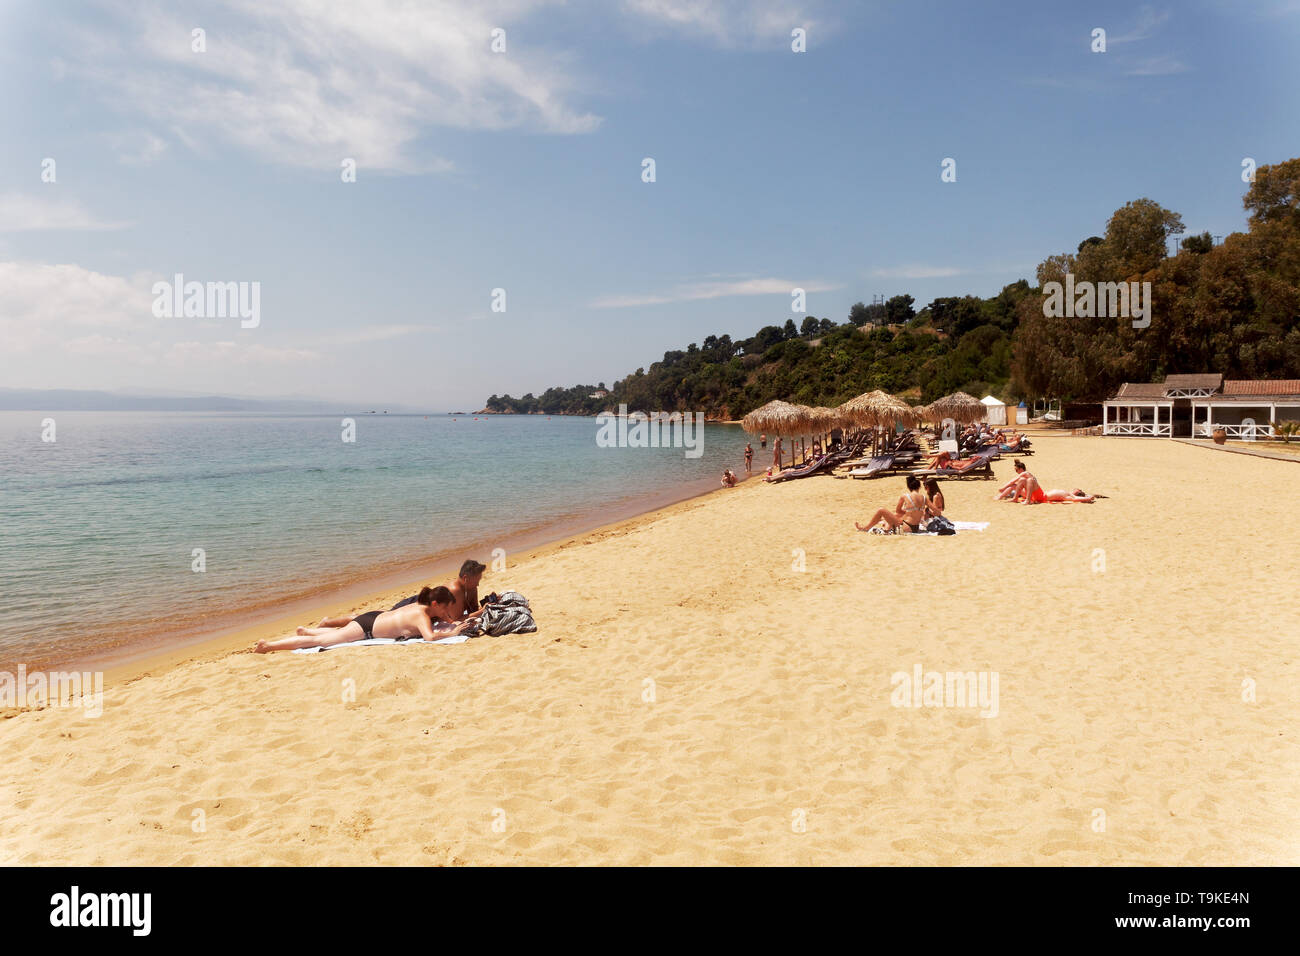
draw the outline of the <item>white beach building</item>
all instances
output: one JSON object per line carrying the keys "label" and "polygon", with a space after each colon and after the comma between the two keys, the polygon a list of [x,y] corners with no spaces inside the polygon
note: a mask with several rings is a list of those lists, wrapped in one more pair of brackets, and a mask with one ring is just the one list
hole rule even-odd
{"label": "white beach building", "polygon": [[1224,380],[1220,374],[1168,375],[1163,383],[1124,383],[1115,395],[1103,404],[1103,435],[1161,437],[1189,436],[1209,439],[1220,428],[1230,440],[1267,440],[1275,437],[1272,425],[1285,421],[1300,421],[1300,380]]}
{"label": "white beach building", "polygon": [[1173,437],[1174,400],[1166,395],[1166,385],[1158,383],[1123,383],[1115,396],[1103,403],[1103,434],[1118,436]]}
{"label": "white beach building", "polygon": [[1221,392],[1192,399],[1192,433],[1194,437],[1211,437],[1215,429],[1222,429],[1228,439],[1252,441],[1274,438],[1272,425],[1285,421],[1300,421],[1300,380],[1224,380]]}

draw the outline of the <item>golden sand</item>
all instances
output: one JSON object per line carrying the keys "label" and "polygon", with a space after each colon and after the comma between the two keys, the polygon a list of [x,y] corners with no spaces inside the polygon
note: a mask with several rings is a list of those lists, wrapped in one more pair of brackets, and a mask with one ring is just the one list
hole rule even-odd
{"label": "golden sand", "polygon": [[[510,559],[484,588],[521,590],[533,602],[540,632],[445,646],[348,648],[310,655],[246,653],[257,636],[283,636],[294,621],[238,637],[238,645],[191,650],[107,688],[100,718],[66,707],[24,712],[1,722],[0,862],[27,864],[1300,864],[1300,694],[1296,626],[1300,466],[1158,440],[1042,437],[1029,463],[1047,488],[1078,486],[1112,496],[1095,504],[1023,507],[991,501],[993,481],[945,482],[952,517],[991,523],[987,531],[914,540],[857,534],[851,522],[898,498],[901,479],[748,483]],[[970,708],[902,708],[891,705],[891,674],[924,670],[998,672],[998,716],[986,719]],[[405,588],[320,614],[385,606]]]}

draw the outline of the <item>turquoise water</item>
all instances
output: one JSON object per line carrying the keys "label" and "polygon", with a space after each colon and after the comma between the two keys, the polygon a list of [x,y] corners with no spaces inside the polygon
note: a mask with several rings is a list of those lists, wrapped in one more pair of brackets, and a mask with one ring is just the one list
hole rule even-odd
{"label": "turquoise water", "polygon": [[[713,488],[724,466],[740,472],[746,435],[736,426],[704,425],[702,457],[686,458],[682,448],[598,448],[596,419],[528,416],[356,416],[356,442],[343,442],[340,416],[107,412],[54,412],[56,441],[42,442],[41,412],[0,412],[0,583],[0,665],[63,663],[129,646],[138,639],[216,630],[231,616],[441,557],[475,557],[487,563],[499,542],[521,532],[585,520],[589,526],[658,504]],[[203,549],[205,571],[193,571],[194,549]]]}

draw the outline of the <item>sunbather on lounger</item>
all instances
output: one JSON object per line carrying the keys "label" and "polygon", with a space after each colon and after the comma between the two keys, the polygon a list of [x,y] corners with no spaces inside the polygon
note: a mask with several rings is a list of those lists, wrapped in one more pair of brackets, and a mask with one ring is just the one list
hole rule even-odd
{"label": "sunbather on lounger", "polygon": [[388,611],[373,611],[360,615],[342,628],[298,628],[296,636],[273,641],[259,641],[254,650],[259,653],[314,647],[325,647],[371,638],[406,638],[419,636],[429,641],[458,634],[469,624],[468,619],[455,626],[440,629],[435,626],[450,614],[455,598],[448,588],[440,586],[435,588],[424,587],[418,596],[417,603]]}
{"label": "sunbather on lounger", "polygon": [[921,492],[921,482],[916,476],[910,475],[906,479],[907,492],[899,498],[895,510],[891,512],[885,508],[880,508],[865,525],[854,522],[857,530],[866,532],[883,522],[892,533],[911,533],[919,530],[925,513],[926,503],[925,497]]}

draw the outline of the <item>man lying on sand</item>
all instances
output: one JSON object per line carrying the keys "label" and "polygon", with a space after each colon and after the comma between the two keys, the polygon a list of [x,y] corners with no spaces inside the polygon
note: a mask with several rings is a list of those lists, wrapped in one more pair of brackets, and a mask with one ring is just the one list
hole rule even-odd
{"label": "man lying on sand", "polygon": [[[453,598],[448,615],[442,621],[447,624],[454,624],[468,617],[477,616],[478,609],[478,586],[486,569],[485,565],[470,558],[462,564],[458,578],[447,589]],[[349,617],[329,617],[321,620],[316,628],[344,628],[355,618]],[[393,611],[418,603],[418,596],[411,596],[398,602],[388,610]]]}
{"label": "man lying on sand", "polygon": [[434,588],[424,587],[416,597],[415,603],[394,610],[368,612],[351,619],[344,627],[297,628],[296,636],[273,641],[260,640],[255,647],[257,654],[313,647],[327,647],[372,638],[404,638],[419,637],[431,641],[458,634],[469,624],[468,619],[450,628],[445,623],[455,600],[448,587],[439,586]]}
{"label": "man lying on sand", "polygon": [[480,611],[478,595],[478,587],[486,569],[485,565],[473,559],[468,559],[462,565],[457,579],[449,586],[453,596],[453,616],[447,620],[453,623],[470,616],[476,616]]}

